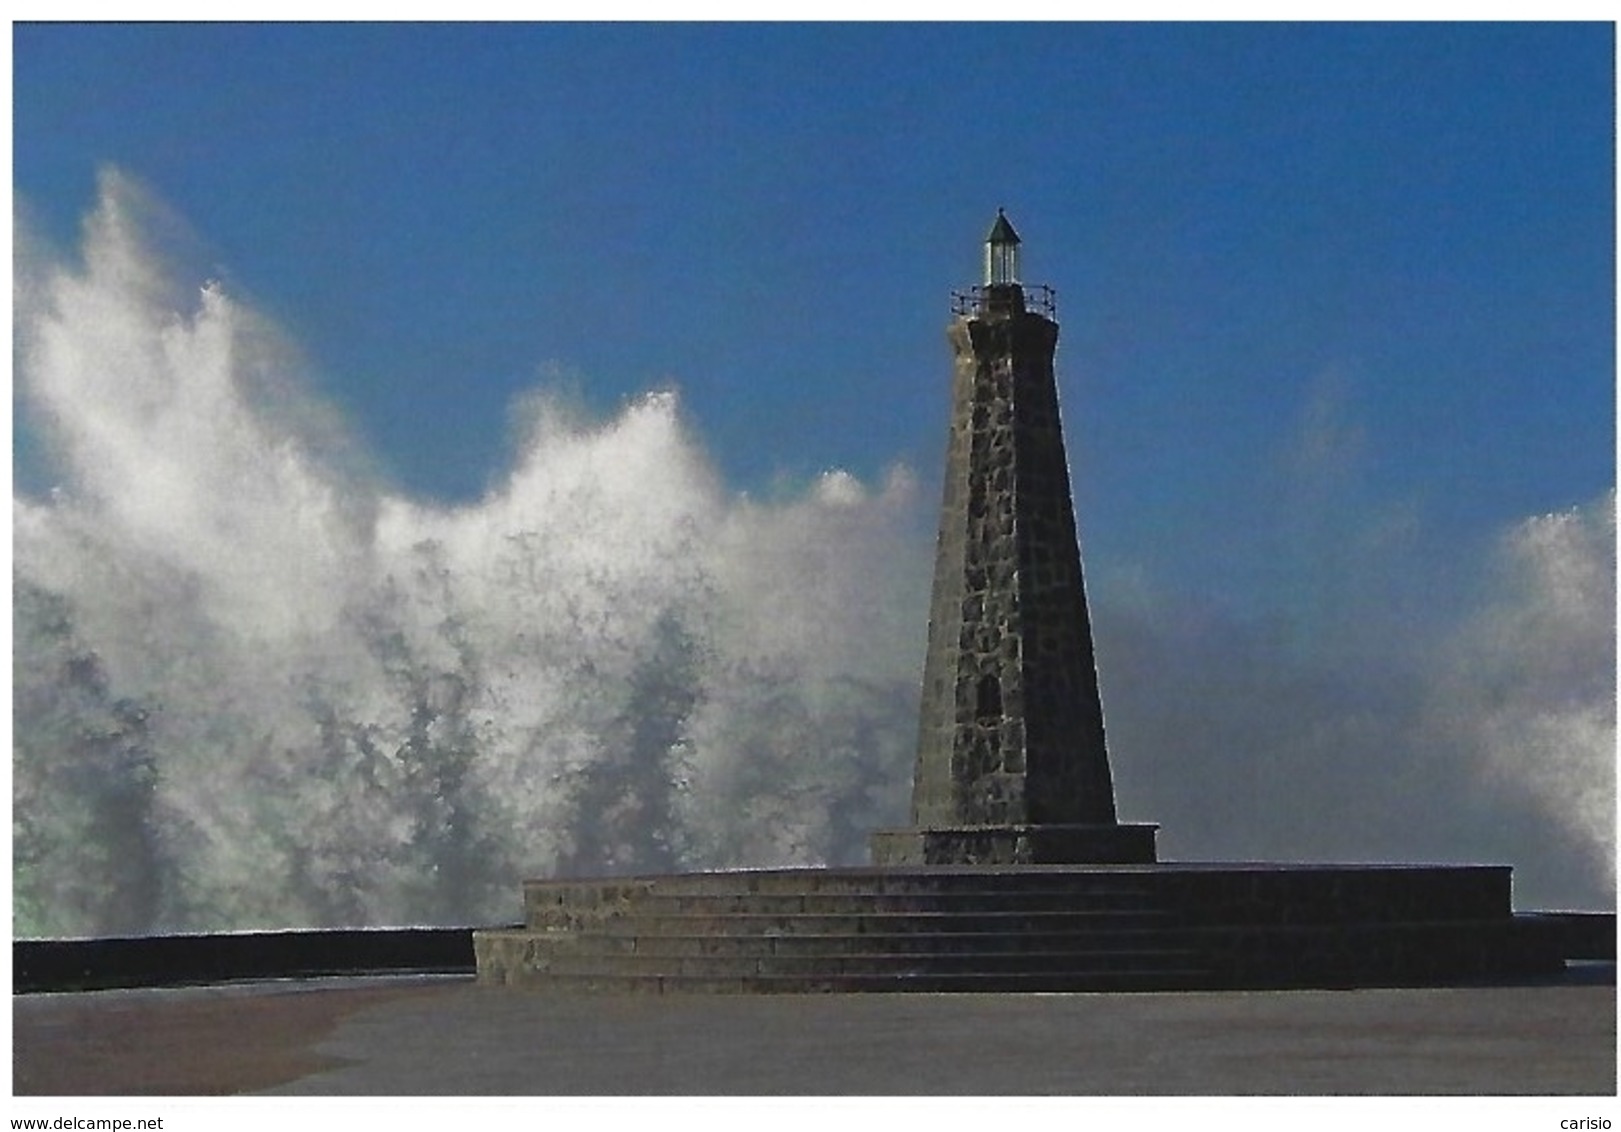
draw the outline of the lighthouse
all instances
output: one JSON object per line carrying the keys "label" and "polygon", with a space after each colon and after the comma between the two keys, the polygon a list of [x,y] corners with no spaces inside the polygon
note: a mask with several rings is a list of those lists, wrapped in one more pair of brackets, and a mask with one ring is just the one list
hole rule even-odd
{"label": "lighthouse", "polygon": [[954,295],[948,337],[953,357],[951,414],[924,671],[909,829],[881,831],[873,836],[874,860],[881,864],[1152,862],[1156,826],[1118,823],[1054,371],[1058,329],[1052,289],[1025,286],[1020,271],[1021,238],[1001,210],[984,240],[984,282]]}

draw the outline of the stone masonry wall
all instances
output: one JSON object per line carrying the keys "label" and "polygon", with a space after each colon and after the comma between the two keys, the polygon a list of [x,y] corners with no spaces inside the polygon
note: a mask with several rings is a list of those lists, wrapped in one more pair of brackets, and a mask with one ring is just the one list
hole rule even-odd
{"label": "stone masonry wall", "polygon": [[948,331],[955,355],[952,413],[914,786],[913,822],[919,826],[1042,823],[1114,823],[1115,812],[1053,372],[1058,325],[1025,309],[1015,287],[1001,305],[955,321]]}

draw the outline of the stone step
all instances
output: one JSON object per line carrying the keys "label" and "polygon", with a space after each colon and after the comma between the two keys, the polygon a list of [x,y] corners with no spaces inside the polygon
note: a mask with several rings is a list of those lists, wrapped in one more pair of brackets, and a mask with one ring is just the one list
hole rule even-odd
{"label": "stone step", "polygon": [[[1157,930],[1106,930],[1075,932],[990,933],[984,932],[885,933],[726,934],[646,934],[618,926],[612,931],[532,931],[518,929],[506,934],[536,956],[585,952],[600,955],[647,955],[676,958],[715,956],[752,957],[804,957],[858,954],[927,955],[931,954],[1001,956],[1048,952],[1076,955],[1141,947],[1151,949],[1175,938]],[[1185,944],[1175,947],[1187,952]]]}
{"label": "stone step", "polygon": [[537,905],[616,904],[654,894],[665,896],[738,896],[759,897],[851,894],[862,898],[983,893],[1023,893],[1072,894],[1078,897],[1145,896],[1153,890],[1140,873],[1123,868],[1095,867],[1024,866],[1017,870],[967,869],[916,870],[830,869],[807,868],[764,871],[746,870],[661,876],[564,880],[530,880],[523,884],[526,902]]}
{"label": "stone step", "polygon": [[527,889],[572,889],[584,885],[638,889],[657,887],[667,891],[702,892],[844,890],[867,892],[939,890],[956,886],[1041,889],[1085,887],[1104,888],[1124,884],[1141,888],[1151,867],[1123,865],[992,865],[902,868],[793,866],[773,869],[736,869],[701,872],[570,878],[533,878],[522,882]]}
{"label": "stone step", "polygon": [[1071,894],[1079,906],[1150,906],[1173,910],[1191,924],[1250,923],[1254,924],[1396,922],[1424,919],[1476,920],[1511,914],[1508,868],[1493,866],[1280,865],[1225,865],[1171,864],[1155,866],[1017,866],[941,869],[791,869],[565,881],[532,881],[525,884],[525,922],[537,925],[558,921],[560,911],[570,917],[615,913],[648,899],[734,897],[738,908],[752,900],[819,900],[836,893],[875,907],[886,901],[925,896],[954,901],[992,892],[986,899],[1017,902],[1009,893]]}
{"label": "stone step", "polygon": [[1100,993],[1165,991],[1198,989],[1208,981],[1208,973],[1201,970],[1099,971],[1081,969],[1055,972],[911,974],[700,976],[587,974],[516,977],[502,984],[544,993],[641,994],[984,993]]}
{"label": "stone step", "polygon": [[1154,910],[1154,901],[1141,891],[1090,895],[1067,892],[1003,892],[965,889],[960,892],[884,892],[878,895],[855,892],[737,892],[733,894],[688,894],[656,890],[636,894],[617,903],[586,908],[566,903],[530,906],[530,923],[539,928],[551,923],[573,923],[584,916],[653,915],[797,915],[804,912],[819,915],[845,915],[857,910],[878,913],[948,913],[968,909],[990,911],[1095,911],[1113,913]]}
{"label": "stone step", "polygon": [[935,917],[969,914],[1000,915],[1064,915],[1125,918],[1165,916],[1171,914],[1147,901],[1084,903],[1062,899],[1017,900],[993,897],[981,900],[911,899],[861,901],[854,898],[806,898],[774,897],[770,899],[651,897],[615,908],[587,910],[554,907],[536,912],[526,921],[535,928],[584,923],[610,923],[620,919],[646,917],[696,917],[719,918],[731,916],[780,917],[810,916],[845,917],[853,915]]}
{"label": "stone step", "polygon": [[1010,954],[941,953],[937,954],[847,954],[808,956],[717,956],[605,955],[586,952],[558,954],[528,966],[535,974],[609,975],[647,975],[689,977],[816,976],[910,976],[926,974],[1016,974],[1046,972],[1071,973],[1078,969],[1103,973],[1130,972],[1151,973],[1160,971],[1191,969],[1198,957],[1185,950],[1094,951],[1081,955],[1066,952]]}
{"label": "stone step", "polygon": [[712,935],[767,936],[771,935],[854,936],[889,934],[930,935],[976,933],[993,935],[1140,929],[1166,926],[1169,922],[1164,914],[1150,911],[986,911],[969,908],[952,912],[884,912],[860,910],[828,913],[768,912],[690,913],[638,908],[615,916],[548,920],[530,928],[539,932],[562,931],[617,933],[645,936],[668,935]]}
{"label": "stone step", "polygon": [[845,914],[856,911],[891,913],[935,913],[967,908],[991,910],[1136,912],[1158,907],[1150,895],[1139,890],[1096,893],[1032,892],[963,889],[959,891],[862,893],[825,891],[744,893],[691,893],[653,889],[596,900],[574,892],[556,900],[530,894],[525,901],[525,922],[535,927],[655,910],[661,914]]}

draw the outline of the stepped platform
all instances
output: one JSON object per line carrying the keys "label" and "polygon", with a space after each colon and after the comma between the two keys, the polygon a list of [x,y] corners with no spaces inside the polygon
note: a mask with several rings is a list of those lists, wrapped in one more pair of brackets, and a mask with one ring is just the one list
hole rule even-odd
{"label": "stepped platform", "polygon": [[549,990],[648,993],[1111,991],[1444,985],[1557,975],[1564,969],[1563,940],[1558,923],[1513,914],[1508,866],[1160,863],[1137,865],[1030,865],[752,870],[619,878],[531,881],[524,886],[525,919],[522,927],[473,933],[479,981]]}

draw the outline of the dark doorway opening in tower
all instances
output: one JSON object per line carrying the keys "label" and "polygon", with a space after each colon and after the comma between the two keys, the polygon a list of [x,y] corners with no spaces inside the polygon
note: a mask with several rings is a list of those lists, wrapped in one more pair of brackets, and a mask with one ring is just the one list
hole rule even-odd
{"label": "dark doorway opening in tower", "polygon": [[979,679],[976,692],[976,722],[982,732],[988,756],[987,762],[994,767],[1000,763],[1000,745],[1003,704],[999,679],[993,674],[986,674]]}

